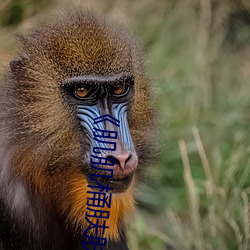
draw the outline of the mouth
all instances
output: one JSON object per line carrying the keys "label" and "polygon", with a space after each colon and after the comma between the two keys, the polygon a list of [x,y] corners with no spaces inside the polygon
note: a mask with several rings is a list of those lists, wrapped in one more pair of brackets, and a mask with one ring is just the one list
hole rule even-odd
{"label": "mouth", "polygon": [[[118,175],[114,175],[113,178],[109,178],[104,176],[102,177],[98,177],[96,178],[97,182],[98,183],[104,186],[104,188],[107,187],[107,183],[109,188],[111,188],[113,189],[109,191],[112,193],[120,193],[124,192],[128,189],[132,182],[134,174],[132,173],[127,175],[123,174]],[[98,187],[96,189],[100,189],[96,183],[88,178],[89,185],[96,186]],[[92,188],[94,189],[96,188]]]}

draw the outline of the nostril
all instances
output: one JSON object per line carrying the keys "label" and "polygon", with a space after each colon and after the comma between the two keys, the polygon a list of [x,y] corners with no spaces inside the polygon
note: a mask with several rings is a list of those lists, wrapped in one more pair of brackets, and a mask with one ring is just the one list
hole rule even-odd
{"label": "nostril", "polygon": [[[123,169],[129,160],[131,159],[132,155],[131,153],[125,153],[127,154],[113,155],[108,155],[107,158],[113,159],[114,163],[114,165],[118,165],[119,167]],[[109,160],[109,163],[111,163],[111,160]]]}
{"label": "nostril", "polygon": [[129,157],[125,160],[125,164],[132,158],[132,154],[130,153]]}
{"label": "nostril", "polygon": [[[112,155],[108,155],[107,158],[110,158],[114,160],[114,165],[118,164],[119,166],[120,162],[117,158]],[[111,160],[108,160],[108,163],[112,163]]]}

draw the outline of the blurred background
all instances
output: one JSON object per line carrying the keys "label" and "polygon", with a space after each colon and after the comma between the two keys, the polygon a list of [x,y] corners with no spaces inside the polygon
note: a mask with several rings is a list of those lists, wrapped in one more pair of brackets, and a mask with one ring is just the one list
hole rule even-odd
{"label": "blurred background", "polygon": [[137,194],[137,209],[134,216],[128,225],[128,237],[131,250],[153,250],[178,249],[182,250],[229,249],[246,250],[250,248],[250,105],[250,0],[104,0],[84,0],[80,1],[58,0],[0,0],[0,74],[8,67],[8,61],[15,53],[17,46],[14,34],[20,32],[26,32],[36,23],[51,15],[56,11],[70,7],[75,3],[100,12],[112,19],[122,22],[132,31],[144,45],[147,69],[152,79],[152,93],[154,104],[158,111],[160,128],[159,153],[156,160],[148,170],[145,183],[140,184]]}

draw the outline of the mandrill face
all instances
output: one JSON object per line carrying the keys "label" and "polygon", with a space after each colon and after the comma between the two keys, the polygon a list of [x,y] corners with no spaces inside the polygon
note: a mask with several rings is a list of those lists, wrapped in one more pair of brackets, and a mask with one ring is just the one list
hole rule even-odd
{"label": "mandrill face", "polygon": [[[112,193],[121,193],[126,191],[131,184],[134,176],[138,161],[137,155],[130,132],[127,119],[127,114],[129,107],[131,107],[134,94],[134,82],[132,72],[121,72],[123,73],[111,75],[86,75],[69,78],[62,86],[63,94],[67,97],[67,101],[76,111],[82,130],[80,133],[84,135],[92,151],[88,150],[83,157],[82,161],[85,165],[82,170],[89,184],[96,181],[103,185],[109,185],[112,189]],[[94,127],[94,120],[105,115],[109,115],[116,119],[114,123],[109,119],[99,122]],[[101,139],[97,132],[110,131],[117,136],[108,135]],[[106,164],[98,164],[97,162],[101,163],[99,159],[110,162]],[[90,159],[90,152],[92,152],[91,156],[97,160]],[[115,122],[119,122],[117,126]],[[97,135],[94,138],[93,134]]]}
{"label": "mandrill face", "polygon": [[[0,102],[2,109],[0,113],[0,156],[1,162],[0,183],[2,202],[12,204],[9,211],[14,219],[27,225],[27,236],[35,228],[35,232],[41,230],[46,220],[54,216],[67,228],[71,228],[74,233],[81,235],[88,225],[84,219],[87,205],[87,191],[94,191],[89,186],[96,182],[112,187],[112,202],[106,237],[112,239],[119,239],[119,229],[126,217],[134,209],[134,185],[143,172],[146,160],[150,158],[151,148],[151,132],[153,120],[150,104],[150,96],[147,78],[144,74],[143,64],[138,44],[124,28],[86,11],[78,11],[70,14],[66,14],[38,27],[26,36],[20,36],[22,48],[17,58],[11,61],[10,70],[6,76],[1,89],[2,96]],[[117,133],[117,138],[105,138],[106,143],[95,138],[95,134],[105,130]],[[94,125],[94,119],[104,115],[109,115],[119,121],[119,127],[106,120]],[[96,169],[90,166],[99,157],[110,165],[95,164]],[[116,144],[115,150],[110,146]],[[113,175],[109,177],[112,169]]]}

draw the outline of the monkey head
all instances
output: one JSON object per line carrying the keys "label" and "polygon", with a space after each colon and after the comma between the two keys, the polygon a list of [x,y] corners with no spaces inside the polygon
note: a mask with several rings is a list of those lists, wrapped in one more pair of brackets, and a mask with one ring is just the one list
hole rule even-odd
{"label": "monkey head", "polygon": [[[35,207],[34,203],[44,204],[44,208],[59,216],[66,225],[73,228],[75,233],[82,233],[88,226],[85,220],[85,212],[87,204],[87,192],[92,190],[89,186],[93,181],[90,175],[95,175],[99,183],[108,184],[112,189],[112,199],[110,217],[107,221],[109,228],[104,235],[111,239],[118,239],[119,225],[123,224],[126,217],[134,208],[134,186],[143,171],[145,160],[149,159],[151,148],[151,139],[150,134],[153,122],[148,81],[144,71],[142,56],[137,41],[120,25],[111,23],[106,20],[87,11],[76,11],[69,14],[64,14],[45,24],[41,24],[27,35],[19,36],[22,45],[19,55],[10,64],[10,69],[1,88],[2,96],[1,102],[2,110],[0,114],[1,122],[0,128],[2,169],[6,169],[8,175],[2,171],[0,179],[7,178],[11,182],[19,183],[24,190],[19,200],[14,198],[14,190],[7,199],[17,202],[11,208],[14,215],[17,208],[20,213],[26,214]],[[93,119],[107,114],[120,121],[119,128],[105,121],[98,124],[97,129],[117,132],[117,139],[110,142],[116,142],[116,151],[99,149],[100,157],[114,160],[114,165],[108,167],[113,170],[113,178],[105,177],[105,171],[93,169],[90,165],[91,152],[96,148],[103,148],[102,142],[93,139]],[[30,227],[34,224],[38,227],[39,223],[38,219],[33,218]],[[29,200],[29,204],[24,202],[25,197]],[[3,186],[6,193],[9,186]]]}

